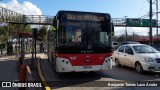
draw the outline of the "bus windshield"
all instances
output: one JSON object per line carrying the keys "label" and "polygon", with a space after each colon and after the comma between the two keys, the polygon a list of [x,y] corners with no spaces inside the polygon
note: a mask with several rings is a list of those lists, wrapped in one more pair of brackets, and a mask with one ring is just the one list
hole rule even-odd
{"label": "bus windshield", "polygon": [[87,47],[89,49],[93,48],[94,47],[106,47],[110,45],[109,35],[105,27],[105,25],[104,25],[100,22],[90,22],[84,21],[86,22],[82,21],[84,22],[76,21],[78,22],[74,21],[70,21],[66,22],[63,26],[62,24],[62,33],[63,31],[62,35],[63,39],[62,37],[61,43],[58,43],[62,46],[72,46]]}

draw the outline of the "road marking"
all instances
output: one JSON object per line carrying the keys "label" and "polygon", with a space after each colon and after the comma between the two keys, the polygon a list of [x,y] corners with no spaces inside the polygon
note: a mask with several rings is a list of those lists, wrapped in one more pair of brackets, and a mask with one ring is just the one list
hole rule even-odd
{"label": "road marking", "polygon": [[38,59],[38,71],[40,78],[42,82],[45,87],[46,90],[51,90],[51,89],[44,78],[42,74],[40,63],[41,58],[45,57],[44,56],[44,54],[40,55],[40,57]]}

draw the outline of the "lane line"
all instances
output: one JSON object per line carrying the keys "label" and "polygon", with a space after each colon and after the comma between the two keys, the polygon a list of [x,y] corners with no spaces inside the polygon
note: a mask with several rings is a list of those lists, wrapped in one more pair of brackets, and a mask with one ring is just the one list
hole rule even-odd
{"label": "lane line", "polygon": [[38,71],[40,78],[42,82],[45,87],[46,90],[51,90],[51,89],[44,78],[42,72],[40,64],[40,60],[44,57],[44,54],[40,55],[40,57],[38,59]]}

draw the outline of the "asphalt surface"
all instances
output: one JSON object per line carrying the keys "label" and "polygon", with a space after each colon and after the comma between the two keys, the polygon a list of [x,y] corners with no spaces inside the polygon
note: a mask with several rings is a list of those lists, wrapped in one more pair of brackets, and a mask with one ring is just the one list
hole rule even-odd
{"label": "asphalt surface", "polygon": [[18,71],[17,70],[18,59],[15,58],[15,56],[4,56],[6,57],[1,57],[0,60],[0,81],[19,81],[18,75],[19,75]]}
{"label": "asphalt surface", "polygon": [[[139,83],[139,82],[143,81],[142,83],[145,81],[160,81],[160,74],[158,73],[152,73],[148,72],[144,74],[138,74],[133,68],[125,67],[116,67],[113,61],[113,66],[112,70],[103,71],[95,72],[83,73],[85,72],[71,73],[66,73],[56,74],[47,59],[47,58],[46,54],[43,59],[41,61],[41,68],[44,77],[47,82],[52,90],[152,90],[150,89],[159,90],[160,88],[160,87],[122,87],[108,86],[108,83],[120,83],[123,81],[127,81],[130,83],[136,83],[138,80],[138,85]],[[160,85],[160,82],[158,82],[159,83]]]}
{"label": "asphalt surface", "polygon": [[[4,55],[6,56],[1,56],[0,59],[0,81],[8,81],[6,82],[11,81],[19,81],[19,73],[17,69],[18,59],[15,58],[15,55],[10,56]],[[18,90],[18,88],[4,88],[0,87],[0,90]]]}
{"label": "asphalt surface", "polygon": [[[136,83],[138,81],[154,81],[152,82],[160,81],[160,73],[155,73],[147,72],[143,74],[138,74],[133,68],[125,67],[116,67],[113,61],[113,66],[112,70],[103,71],[95,72],[83,73],[85,72],[75,73],[66,73],[56,74],[53,70],[50,63],[47,61],[47,57],[45,54],[44,57],[41,61],[41,68],[43,76],[51,88],[53,90],[152,90],[150,89],[159,90],[160,88],[160,87],[115,87],[114,85],[110,87],[109,88],[108,83],[117,83],[123,81],[127,81]],[[0,81],[19,81],[19,73],[17,70],[17,66],[18,60],[15,56],[9,56],[1,57],[0,60]],[[16,88],[0,88],[0,90],[19,90]],[[38,77],[38,73],[37,73],[33,75],[37,77]],[[41,55],[39,54],[37,54],[37,57]],[[32,55],[28,55],[29,57]]]}

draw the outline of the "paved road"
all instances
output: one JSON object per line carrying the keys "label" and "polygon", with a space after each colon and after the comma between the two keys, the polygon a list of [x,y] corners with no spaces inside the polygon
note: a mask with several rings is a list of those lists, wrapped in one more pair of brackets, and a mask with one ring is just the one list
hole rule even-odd
{"label": "paved road", "polygon": [[[19,74],[17,70],[17,65],[18,59],[15,58],[15,54],[14,56],[5,56],[0,58],[0,81],[19,81]],[[12,90],[10,89],[14,90],[18,90],[18,88],[1,88],[0,86],[0,90]]]}
{"label": "paved road", "polygon": [[98,72],[82,73],[68,73],[58,74],[54,73],[52,68],[50,64],[45,57],[41,62],[41,66],[44,77],[47,81],[50,86],[52,86],[51,88],[55,90],[148,90],[152,89],[159,90],[160,88],[160,87],[150,87],[152,88],[144,87],[107,87],[108,82],[107,84],[106,82],[116,81],[127,81],[131,82],[136,81],[160,81],[160,74],[158,73],[150,73],[140,74],[136,73],[134,69],[127,67],[122,67],[120,68],[113,65],[113,69],[111,70]]}
{"label": "paved road", "polygon": [[19,80],[18,76],[18,72],[16,70],[18,59],[15,59],[15,56],[4,56],[6,57],[1,57],[0,60],[0,81],[18,81]]}
{"label": "paved road", "polygon": [[116,79],[120,80],[135,81],[160,81],[160,73],[146,72],[143,73],[145,74],[140,74],[136,72],[134,68],[131,68],[126,66],[120,67],[116,67],[114,64],[112,70],[104,71],[103,73],[111,76]]}

